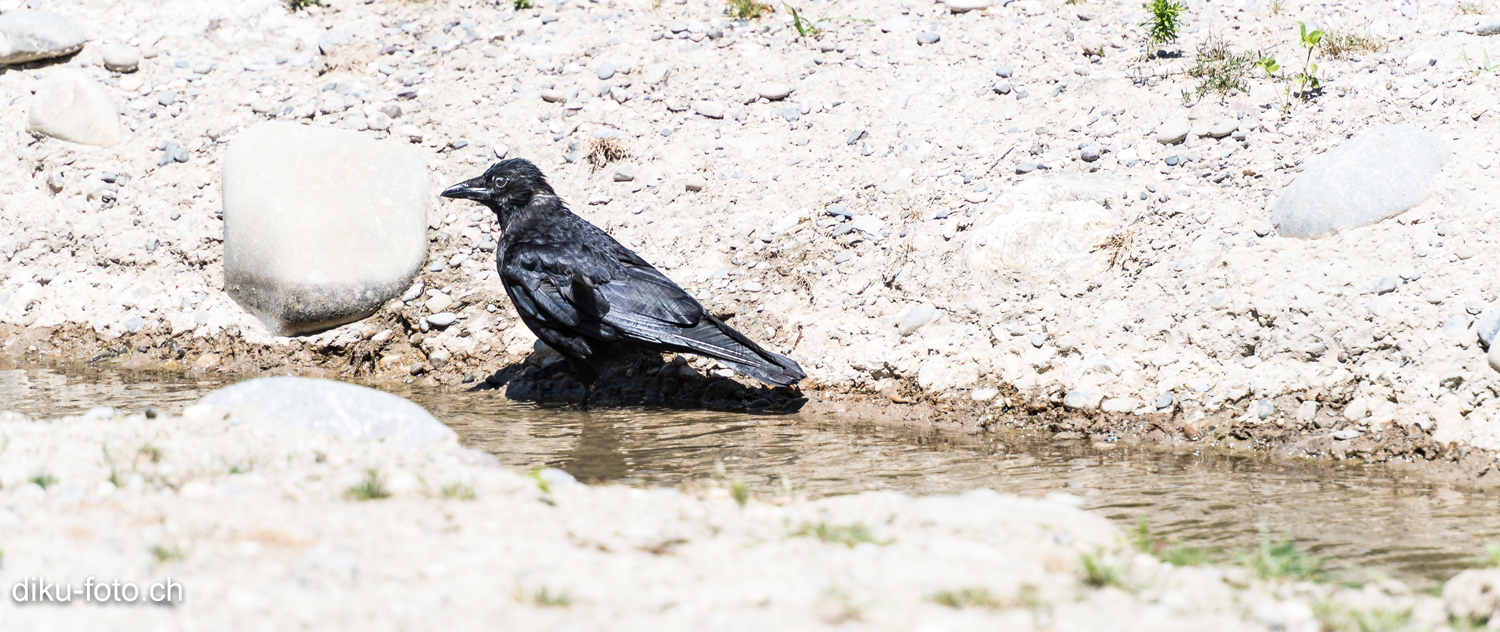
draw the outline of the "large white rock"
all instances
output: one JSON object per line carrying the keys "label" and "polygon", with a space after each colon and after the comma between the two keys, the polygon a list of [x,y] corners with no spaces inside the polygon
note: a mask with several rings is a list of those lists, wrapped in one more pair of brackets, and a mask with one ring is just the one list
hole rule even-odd
{"label": "large white rock", "polygon": [[86,41],[83,29],[67,18],[53,13],[30,10],[19,10],[0,15],[0,64],[14,64],[69,55],[82,49]]}
{"label": "large white rock", "polygon": [[87,76],[83,71],[72,69],[58,70],[38,85],[32,101],[28,124],[28,132],[77,143],[101,146],[113,146],[121,141],[121,128],[118,107],[105,87]]}
{"label": "large white rock", "polygon": [[256,408],[262,414],[298,428],[333,436],[349,441],[384,442],[416,449],[432,442],[455,440],[457,435],[420,406],[401,397],[373,389],[331,380],[291,377],[270,377],[244,381],[212,392],[200,399],[197,405],[223,409]]}
{"label": "large white rock", "polygon": [[239,136],[228,148],[223,169],[225,288],[236,301],[280,336],[321,330],[363,318],[407,289],[426,257],[426,214],[431,180],[423,157],[404,143],[374,140],[355,132],[277,122],[257,124]]}
{"label": "large white rock", "polygon": [[1307,159],[1303,170],[1273,205],[1269,219],[1283,236],[1313,239],[1368,225],[1398,214],[1420,203],[1428,196],[1430,184],[1439,173],[1449,153],[1442,140],[1432,133],[1413,126],[1401,124],[1368,129],[1323,154]]}
{"label": "large white rock", "polygon": [[975,222],[979,226],[963,246],[963,262],[971,270],[1015,270],[1040,281],[1066,283],[1084,280],[1108,269],[1112,261],[1112,252],[1100,246],[1123,229],[1124,218],[1117,205],[1122,189],[1118,181],[1098,176],[1060,175],[1025,180],[996,200],[997,208]]}

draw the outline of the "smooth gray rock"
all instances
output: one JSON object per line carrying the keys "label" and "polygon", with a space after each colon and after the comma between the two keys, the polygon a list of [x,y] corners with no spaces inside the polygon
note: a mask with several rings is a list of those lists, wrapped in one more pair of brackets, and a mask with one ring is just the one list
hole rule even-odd
{"label": "smooth gray rock", "polygon": [[1479,339],[1487,346],[1491,346],[1496,334],[1500,332],[1500,308],[1494,308],[1483,316],[1478,322],[1475,328]]}
{"label": "smooth gray rock", "polygon": [[257,408],[262,414],[298,428],[334,436],[346,441],[383,442],[415,449],[431,442],[454,440],[456,434],[420,406],[401,397],[373,389],[331,380],[291,377],[270,377],[244,381],[212,392],[199,400],[198,404],[218,408]]}
{"label": "smooth gray rock", "polygon": [[1154,403],[1154,408],[1158,410],[1164,409],[1170,407],[1175,400],[1175,391],[1167,391],[1157,398]]}
{"label": "smooth gray rock", "polygon": [[103,64],[106,69],[113,72],[132,73],[138,70],[141,57],[139,50],[131,46],[121,44],[105,45],[101,51]]}
{"label": "smooth gray rock", "polygon": [[1096,407],[1101,398],[1099,395],[1093,395],[1076,389],[1065,394],[1063,402],[1066,407],[1074,409],[1091,409]]}
{"label": "smooth gray rock", "polygon": [[233,141],[223,161],[224,261],[226,290],[237,302],[279,336],[317,331],[366,317],[408,288],[427,255],[426,215],[431,182],[424,157],[403,142],[374,140],[356,132],[270,121],[250,128]]}
{"label": "smooth gray rock", "polygon": [[611,79],[617,70],[613,63],[606,61],[600,64],[597,68],[596,75],[598,79],[602,81]]}
{"label": "smooth gray rock", "polygon": [[82,49],[86,40],[83,29],[67,18],[53,13],[30,10],[19,10],[0,15],[0,64],[17,64],[35,60],[59,57],[74,53]]}
{"label": "smooth gray rock", "polygon": [[1191,131],[1191,126],[1186,120],[1172,120],[1163,124],[1159,129],[1156,136],[1157,143],[1165,144],[1174,144],[1181,143]]}
{"label": "smooth gray rock", "polygon": [[38,85],[32,101],[27,130],[34,134],[43,135],[75,143],[111,147],[119,143],[122,135],[118,107],[104,86],[90,78],[82,71],[74,69],[59,69]]}
{"label": "smooth gray rock", "polygon": [[1275,405],[1270,399],[1260,399],[1255,403],[1254,410],[1257,417],[1261,419],[1265,419],[1271,417],[1275,412]]}
{"label": "smooth gray rock", "polygon": [[1386,294],[1396,290],[1398,286],[1398,280],[1394,277],[1384,277],[1379,282],[1376,289],[1377,294],[1380,295]]}
{"label": "smooth gray rock", "polygon": [[936,307],[929,303],[922,303],[909,310],[901,319],[898,326],[898,333],[902,336],[907,336],[923,326],[933,321],[937,315]]}
{"label": "smooth gray rock", "polygon": [[1314,239],[1369,225],[1398,214],[1420,203],[1427,197],[1429,185],[1440,171],[1449,154],[1442,140],[1436,135],[1413,126],[1401,124],[1374,128],[1361,133],[1321,155],[1308,159],[1302,172],[1273,205],[1270,220],[1283,236]]}
{"label": "smooth gray rock", "polygon": [[759,96],[770,101],[778,101],[784,99],[794,91],[791,85],[783,83],[767,83],[761,85],[756,89]]}
{"label": "smooth gray rock", "polygon": [[1500,19],[1494,18],[1483,20],[1476,28],[1476,34],[1482,36],[1490,36],[1500,34]]}

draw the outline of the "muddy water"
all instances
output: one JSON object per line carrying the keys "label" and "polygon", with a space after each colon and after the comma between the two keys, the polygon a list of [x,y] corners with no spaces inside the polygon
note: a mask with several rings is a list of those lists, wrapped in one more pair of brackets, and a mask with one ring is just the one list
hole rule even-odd
{"label": "muddy water", "polygon": [[[1158,533],[1195,545],[1233,551],[1255,545],[1259,520],[1319,555],[1344,579],[1364,579],[1385,574],[1424,588],[1452,576],[1480,553],[1487,542],[1500,540],[1500,495],[1460,490],[1400,468],[1302,461],[1273,461],[1262,456],[1210,452],[1174,453],[1126,448],[1099,450],[1087,444],[1016,434],[971,438],[866,424],[854,420],[809,414],[765,416],[697,411],[622,409],[587,412],[504,401],[491,392],[470,393],[411,388],[395,391],[423,405],[458,432],[465,444],[492,452],[505,464],[522,467],[550,464],[587,481],[647,485],[675,485],[688,478],[706,478],[720,461],[730,476],[743,478],[759,491],[774,492],[783,476],[813,497],[871,490],[941,493],[978,487],[1035,496],[1058,492],[1074,495],[1083,506],[1131,528],[1144,516]],[[79,367],[0,366],[0,408],[38,416],[77,414],[102,403],[134,411],[151,405],[175,413],[231,378]]]}

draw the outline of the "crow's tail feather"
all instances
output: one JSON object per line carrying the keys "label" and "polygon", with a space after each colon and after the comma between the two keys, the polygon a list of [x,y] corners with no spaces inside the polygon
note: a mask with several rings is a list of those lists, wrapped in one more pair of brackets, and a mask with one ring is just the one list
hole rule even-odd
{"label": "crow's tail feather", "polygon": [[688,329],[679,329],[672,346],[681,346],[685,351],[716,359],[738,372],[766,383],[777,386],[789,386],[806,377],[805,373],[796,362],[786,357],[764,349],[744,335],[712,316],[706,316],[695,327]]}

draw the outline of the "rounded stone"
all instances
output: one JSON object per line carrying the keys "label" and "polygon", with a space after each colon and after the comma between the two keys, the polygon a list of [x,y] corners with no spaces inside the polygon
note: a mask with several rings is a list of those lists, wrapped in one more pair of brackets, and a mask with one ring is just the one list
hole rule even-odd
{"label": "rounded stone", "polygon": [[1065,396],[1063,402],[1066,407],[1074,409],[1090,409],[1094,407],[1099,398],[1080,390],[1074,390],[1068,392]]}
{"label": "rounded stone", "polygon": [[138,49],[127,45],[115,44],[104,46],[101,50],[103,64],[106,69],[113,72],[132,73],[137,71],[141,57]]}
{"label": "rounded stone", "polygon": [[1172,120],[1163,124],[1158,130],[1156,137],[1157,142],[1163,144],[1175,144],[1183,142],[1191,131],[1191,126],[1188,121],[1182,120]]}
{"label": "rounded stone", "polygon": [[776,101],[784,99],[790,95],[793,91],[792,85],[781,83],[767,83],[759,86],[757,92],[759,96],[770,101]]}
{"label": "rounded stone", "polygon": [[87,76],[83,71],[72,69],[60,69],[39,85],[33,98],[28,124],[29,132],[76,143],[100,146],[113,146],[120,142],[122,134],[118,108],[105,87]]}
{"label": "rounded stone", "polygon": [[240,134],[227,150],[223,165],[224,263],[226,292],[279,336],[320,330],[367,317],[408,288],[427,256],[426,213],[431,182],[424,157],[403,143],[373,140],[361,133],[287,123],[261,123]]}
{"label": "rounded stone", "polygon": [[922,303],[907,311],[898,324],[898,333],[902,336],[907,336],[913,333],[918,329],[933,321],[937,315],[936,307],[929,303]]}
{"label": "rounded stone", "polygon": [[285,424],[313,432],[334,436],[346,441],[379,442],[409,448],[418,448],[433,442],[454,441],[456,434],[420,406],[401,397],[373,389],[331,380],[294,377],[269,377],[245,381],[211,392],[183,414],[192,418],[194,409],[213,408],[254,411]]}
{"label": "rounded stone", "polygon": [[1413,126],[1401,124],[1374,128],[1361,133],[1322,154],[1308,159],[1302,171],[1272,206],[1270,219],[1281,235],[1307,239],[1320,238],[1372,224],[1410,209],[1427,198],[1431,184],[1450,154],[1437,135]]}
{"label": "rounded stone", "polygon": [[64,16],[48,12],[29,10],[17,10],[0,15],[0,64],[15,64],[70,55],[82,49],[87,40],[82,28]]}

